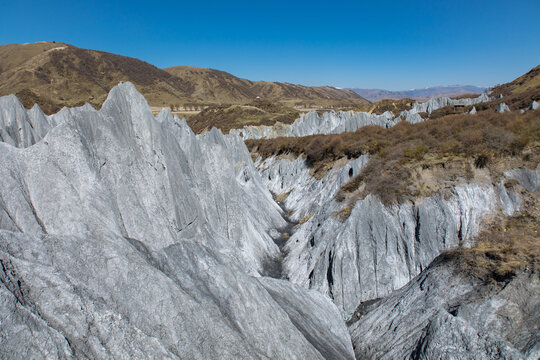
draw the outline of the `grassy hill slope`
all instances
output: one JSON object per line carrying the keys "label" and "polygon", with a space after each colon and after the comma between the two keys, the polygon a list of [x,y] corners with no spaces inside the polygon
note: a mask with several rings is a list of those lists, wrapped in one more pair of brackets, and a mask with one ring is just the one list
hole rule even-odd
{"label": "grassy hill slope", "polygon": [[257,82],[240,79],[221,71],[187,67],[180,67],[164,70],[137,59],[100,51],[83,49],[67,44],[48,41],[36,43],[0,45],[0,95],[16,94],[27,108],[37,102],[47,114],[57,111],[63,106],[78,106],[87,102],[97,107],[101,106],[110,89],[122,81],[131,81],[145,97],[151,106],[160,107],[172,104],[176,106],[190,103],[223,104],[244,104],[254,101],[257,96],[274,101],[291,104],[304,101],[320,105],[344,102],[352,106],[369,103],[364,99],[350,91],[341,90],[328,87],[312,88],[298,85]]}
{"label": "grassy hill slope", "polygon": [[56,111],[63,106],[77,106],[88,102],[98,107],[102,104],[111,88],[121,81],[132,81],[147,99],[151,105],[158,106],[189,98],[193,90],[192,84],[140,60],[100,51],[81,49],[68,44],[49,42],[28,44],[14,44],[0,46],[0,95],[17,94],[25,106],[30,107],[35,101],[48,113]]}
{"label": "grassy hill slope", "polygon": [[194,97],[203,100],[219,103],[242,104],[253,101],[258,97],[262,100],[276,102],[289,106],[306,106],[315,105],[324,107],[333,106],[340,107],[368,105],[369,102],[350,90],[343,90],[327,86],[311,87],[286,83],[273,82],[253,81],[239,78],[222,71],[203,68],[184,66],[176,66],[163,69],[170,73],[191,83],[194,87]]}

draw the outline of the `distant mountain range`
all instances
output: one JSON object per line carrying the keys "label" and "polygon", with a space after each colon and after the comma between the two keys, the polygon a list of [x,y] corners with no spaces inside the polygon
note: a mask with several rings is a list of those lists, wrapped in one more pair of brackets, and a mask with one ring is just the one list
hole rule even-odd
{"label": "distant mountain range", "polygon": [[160,69],[148,63],[137,59],[101,51],[82,49],[68,44],[50,41],[35,43],[0,45],[0,95],[16,94],[26,107],[30,107],[37,102],[46,113],[56,112],[63,106],[79,106],[87,102],[99,108],[106,98],[109,91],[121,81],[131,81],[152,106],[159,107],[172,105],[179,106],[190,103],[203,104],[246,104],[258,99],[267,100],[285,105],[360,106],[370,103],[354,92],[327,86],[311,87],[285,83],[254,81],[241,79],[223,71],[183,66]]}
{"label": "distant mountain range", "polygon": [[487,88],[468,85],[452,85],[448,86],[441,86],[419,89],[415,89],[399,91],[392,91],[380,89],[358,89],[360,88],[349,89],[366,99],[372,102],[374,102],[385,99],[392,99],[397,100],[407,98],[418,100],[424,100],[436,96],[443,96],[441,95],[452,97],[468,94],[479,94],[487,90]]}

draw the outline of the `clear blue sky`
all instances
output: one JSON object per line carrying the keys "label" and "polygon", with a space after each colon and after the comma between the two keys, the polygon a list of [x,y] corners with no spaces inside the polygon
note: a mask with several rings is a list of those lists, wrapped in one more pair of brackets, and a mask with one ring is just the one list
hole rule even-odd
{"label": "clear blue sky", "polygon": [[107,1],[0,0],[0,44],[55,40],[86,48],[102,50],[142,59],[159,67],[186,65],[216,68],[250,80],[280,81],[310,85],[329,85],[341,87],[380,88],[395,90],[454,84],[490,85],[510,81],[540,63],[540,0],[430,1],[245,1]]}

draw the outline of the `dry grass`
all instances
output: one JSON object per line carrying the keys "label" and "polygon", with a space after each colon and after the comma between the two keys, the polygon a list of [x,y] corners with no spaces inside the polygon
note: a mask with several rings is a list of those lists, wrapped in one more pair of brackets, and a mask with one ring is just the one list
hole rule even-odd
{"label": "dry grass", "polygon": [[283,203],[288,196],[292,191],[292,189],[288,191],[277,195],[275,197],[275,201],[279,203]]}
{"label": "dry grass", "polygon": [[460,247],[447,252],[446,256],[457,257],[460,261],[461,267],[456,271],[465,272],[485,281],[504,281],[510,278],[520,271],[540,271],[540,223],[538,218],[528,214],[507,219],[505,224],[497,224],[479,234],[473,247],[467,248]]}
{"label": "dry grass", "polygon": [[333,216],[337,218],[342,222],[349,218],[350,215],[352,210],[352,206],[346,206],[341,209],[340,210],[333,213]]}
{"label": "dry grass", "polygon": [[296,102],[327,105],[346,104],[351,107],[370,103],[351,91],[327,87],[311,87],[289,84],[262,82],[251,82],[217,70],[183,67],[183,69],[160,69],[146,62],[136,59],[100,51],[83,49],[67,44],[49,42],[45,43],[0,45],[0,95],[22,93],[24,105],[29,108],[37,102],[48,114],[64,106],[79,106],[87,102],[98,108],[102,105],[110,89],[121,81],[132,81],[151,105],[161,107],[170,105],[195,108],[208,104],[245,104],[255,100],[259,96],[264,99],[292,106]]}
{"label": "dry grass", "polygon": [[[416,124],[411,124],[403,122],[389,129],[373,126],[364,127],[357,132],[328,135],[316,135],[298,138],[281,138],[261,140],[247,140],[246,144],[251,151],[264,157],[289,153],[298,156],[304,155],[308,165],[315,169],[327,168],[327,164],[343,157],[354,158],[367,153],[372,155],[370,162],[362,171],[341,189],[341,198],[346,199],[345,193],[352,193],[364,184],[363,192],[379,195],[385,204],[419,195],[411,188],[413,169],[418,166],[428,168],[434,166],[446,166],[448,162],[474,163],[477,168],[484,168],[498,158],[507,157],[526,156],[522,152],[526,149],[533,152],[532,162],[539,149],[535,144],[540,144],[540,111],[532,111],[522,114],[516,112],[500,114],[488,111],[473,115],[466,114],[448,115]],[[464,176],[467,168],[463,166]]]}
{"label": "dry grass", "polygon": [[416,101],[408,98],[398,100],[388,99],[381,100],[376,102],[370,107],[369,111],[376,114],[381,114],[387,111],[391,111],[396,116],[403,111],[411,109],[415,102]]}
{"label": "dry grass", "polygon": [[187,121],[189,125],[195,133],[200,133],[216,127],[224,133],[228,133],[231,129],[238,128],[248,125],[273,125],[278,122],[289,124],[295,121],[301,115],[297,110],[265,101],[261,101],[252,103],[246,106],[234,105],[230,106],[226,105],[209,107],[199,113],[188,118]]}
{"label": "dry grass", "polygon": [[313,217],[314,214],[309,214],[304,217],[304,218],[300,220],[299,225],[301,225],[305,223],[310,220],[312,216]]}

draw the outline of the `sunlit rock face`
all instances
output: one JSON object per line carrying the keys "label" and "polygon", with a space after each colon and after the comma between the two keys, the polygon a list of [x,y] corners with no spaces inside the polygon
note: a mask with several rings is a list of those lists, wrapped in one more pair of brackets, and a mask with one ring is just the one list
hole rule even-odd
{"label": "sunlit rock face", "polygon": [[[340,187],[361,171],[370,159],[365,155],[330,170],[321,180],[312,176],[303,158],[278,158],[258,159],[256,163],[262,178],[272,192],[276,194],[287,194],[284,203],[285,208],[291,211],[290,219],[299,222],[285,246],[286,255],[283,267],[286,276],[293,282],[307,288],[315,289],[329,296],[342,311],[345,319],[351,316],[359,303],[383,297],[406,284],[424,269],[443,251],[462,244],[467,245],[472,237],[478,233],[484,218],[495,215],[501,210],[506,216],[518,213],[523,201],[519,192],[505,187],[503,180],[495,186],[491,183],[465,184],[457,185],[448,197],[437,195],[400,204],[384,205],[377,196],[370,195],[356,202],[345,220],[340,216],[345,205],[334,199]],[[526,191],[535,192],[538,186],[539,171],[526,169],[515,169],[504,172],[505,179],[516,179]]]}
{"label": "sunlit rock face", "polygon": [[[128,82],[115,87],[99,112],[88,105],[45,116],[37,106],[27,111],[13,95],[0,99],[0,358],[54,358],[323,359],[378,358],[485,357],[538,357],[537,344],[523,333],[534,334],[534,318],[520,322],[536,305],[521,298],[533,298],[539,283],[521,277],[508,288],[525,295],[513,299],[511,291],[483,292],[474,303],[465,301],[470,291],[482,285],[466,277],[452,277],[452,265],[431,264],[443,250],[467,243],[480,229],[483,220],[496,213],[516,215],[524,204],[523,191],[538,192],[540,175],[535,169],[508,169],[497,182],[459,184],[446,197],[435,195],[401,204],[385,205],[373,194],[355,203],[347,217],[342,217],[343,204],[334,199],[339,189],[370,161],[367,155],[343,161],[321,178],[313,177],[303,158],[259,158],[254,165],[240,135],[223,135],[215,129],[196,136],[185,123],[164,110],[154,118],[144,98]],[[320,116],[313,112],[293,127],[272,130],[258,129],[267,136],[299,136],[313,133],[352,131],[370,123],[390,128],[395,122],[392,114],[327,113]],[[428,110],[416,106],[401,118],[411,122],[423,121],[419,114]],[[350,322],[352,341],[344,320],[356,315],[362,302],[364,319]],[[277,263],[285,280],[265,277]],[[285,227],[291,236],[281,248],[276,245]],[[430,112],[448,100],[431,100]],[[271,195],[280,195],[288,217]],[[520,184],[516,188],[504,186],[509,179]]]}
{"label": "sunlit rock face", "polygon": [[[0,333],[2,356],[10,358],[48,357],[53,358],[250,358],[313,359],[322,358],[351,359],[353,354],[349,335],[338,310],[328,298],[281,280],[263,278],[266,262],[280,256],[280,251],[269,234],[286,224],[282,212],[261,180],[241,139],[236,136],[224,136],[216,129],[196,137],[186,124],[165,111],[154,117],[146,101],[129,82],[113,88],[100,111],[88,106],[65,110],[47,118],[37,107],[27,112],[13,96],[1,98],[0,187]],[[299,311],[312,314],[311,321],[297,318]]]}
{"label": "sunlit rock face", "polygon": [[484,93],[479,96],[475,98],[471,98],[453,99],[444,96],[431,98],[427,101],[422,103],[417,103],[412,107],[413,112],[426,112],[429,114],[434,111],[444,107],[452,105],[455,106],[468,106],[490,101],[493,99]]}
{"label": "sunlit rock face", "polygon": [[447,256],[440,256],[430,266],[403,288],[382,299],[359,306],[355,320],[349,325],[357,359],[403,359],[407,358],[422,359],[537,359],[540,354],[540,343],[538,339],[538,330],[540,298],[538,296],[540,285],[538,274],[525,272],[503,284],[487,284],[477,278],[466,274],[462,271],[460,262]]}
{"label": "sunlit rock face", "polygon": [[331,134],[355,131],[360,128],[369,125],[377,125],[387,128],[395,125],[394,116],[391,112],[386,112],[380,115],[372,114],[364,112],[345,111],[333,112],[326,112],[320,115],[315,111],[311,111],[303,115],[292,124],[289,125],[278,123],[272,126],[246,126],[241,129],[232,129],[229,133],[238,135],[245,139],[253,139],[283,137],[292,137],[305,136],[317,134]]}
{"label": "sunlit rock face", "polygon": [[508,106],[503,102],[497,106],[496,112],[500,113],[509,112],[510,112],[510,110]]}
{"label": "sunlit rock face", "polygon": [[303,115],[293,123],[289,125],[283,124],[279,122],[272,126],[246,126],[241,129],[232,129],[229,133],[238,135],[245,139],[254,139],[284,137],[292,137],[305,136],[319,134],[333,134],[345,132],[353,132],[365,126],[371,125],[375,125],[387,128],[391,127],[403,120],[412,123],[423,122],[425,119],[420,116],[420,112],[430,114],[434,111],[443,107],[451,105],[468,106],[493,100],[487,94],[483,94],[476,98],[453,99],[446,97],[435,97],[423,103],[417,103],[409,110],[404,111],[397,115],[388,111],[380,115],[364,112],[345,111],[333,112],[326,112],[320,115],[315,111],[311,111]]}
{"label": "sunlit rock face", "polygon": [[56,123],[54,117],[48,117],[43,113],[37,104],[31,110],[26,110],[14,95],[0,97],[0,109],[3,109],[0,113],[0,142],[4,142],[13,146],[21,148],[29,146],[35,143],[45,136],[45,135]]}

